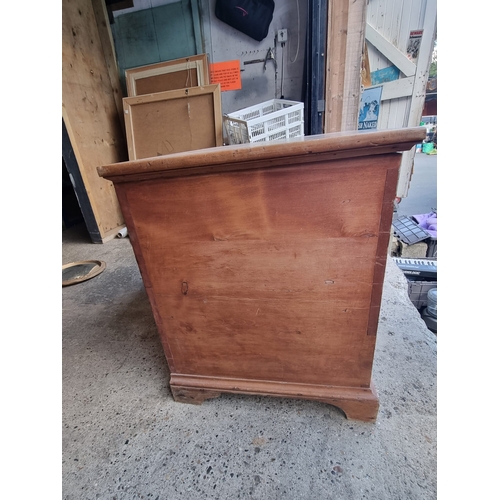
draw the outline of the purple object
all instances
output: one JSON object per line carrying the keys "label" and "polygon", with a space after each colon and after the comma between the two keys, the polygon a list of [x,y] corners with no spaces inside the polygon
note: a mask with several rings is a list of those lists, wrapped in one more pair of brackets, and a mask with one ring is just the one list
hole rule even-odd
{"label": "purple object", "polygon": [[420,227],[428,232],[432,237],[437,239],[437,212],[429,212],[431,213],[415,215],[412,216]]}

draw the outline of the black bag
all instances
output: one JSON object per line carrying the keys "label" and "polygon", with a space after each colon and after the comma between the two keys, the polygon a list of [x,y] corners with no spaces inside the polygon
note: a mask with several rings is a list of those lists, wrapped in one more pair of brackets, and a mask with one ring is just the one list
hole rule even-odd
{"label": "black bag", "polygon": [[215,10],[215,14],[218,19],[258,41],[262,41],[268,34],[269,26],[272,20],[275,6],[274,1],[270,0],[216,0]]}

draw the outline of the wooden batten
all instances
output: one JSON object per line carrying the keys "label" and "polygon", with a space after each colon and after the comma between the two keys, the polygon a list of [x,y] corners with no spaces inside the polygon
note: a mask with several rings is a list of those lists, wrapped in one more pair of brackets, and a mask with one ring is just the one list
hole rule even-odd
{"label": "wooden batten", "polygon": [[62,115],[88,197],[99,231],[99,236],[95,242],[103,242],[115,236],[125,225],[113,184],[97,175],[96,168],[100,165],[128,160],[122,116],[121,98],[110,38],[102,39],[109,31],[109,27],[102,25],[107,22],[106,13],[101,11],[104,7],[104,2],[85,0],[63,0],[62,9]]}
{"label": "wooden batten", "polygon": [[325,120],[324,127],[325,133],[340,131],[357,130],[358,124],[359,101],[361,90],[362,56],[365,31],[366,2],[357,0],[329,0],[328,5],[328,19],[326,61]]}

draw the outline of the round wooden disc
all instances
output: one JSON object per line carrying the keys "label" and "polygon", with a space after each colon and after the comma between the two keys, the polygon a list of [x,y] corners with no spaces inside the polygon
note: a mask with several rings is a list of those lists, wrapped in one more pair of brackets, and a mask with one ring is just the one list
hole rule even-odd
{"label": "round wooden disc", "polygon": [[106,266],[105,262],[97,260],[91,260],[89,261],[82,261],[69,263],[62,266],[62,286],[68,286],[88,280],[102,273]]}

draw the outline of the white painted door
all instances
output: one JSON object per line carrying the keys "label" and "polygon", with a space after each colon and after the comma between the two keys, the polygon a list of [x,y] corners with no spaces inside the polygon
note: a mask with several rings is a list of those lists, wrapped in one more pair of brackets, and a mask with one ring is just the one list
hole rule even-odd
{"label": "white painted door", "polygon": [[[382,93],[377,126],[377,130],[419,126],[425,101],[425,92],[429,69],[436,36],[437,0],[367,0],[366,25],[365,37],[368,61],[365,59],[367,68],[364,90],[382,85]],[[407,196],[412,173],[415,151],[415,147],[405,153],[404,151],[397,190],[397,197],[402,198]]]}

